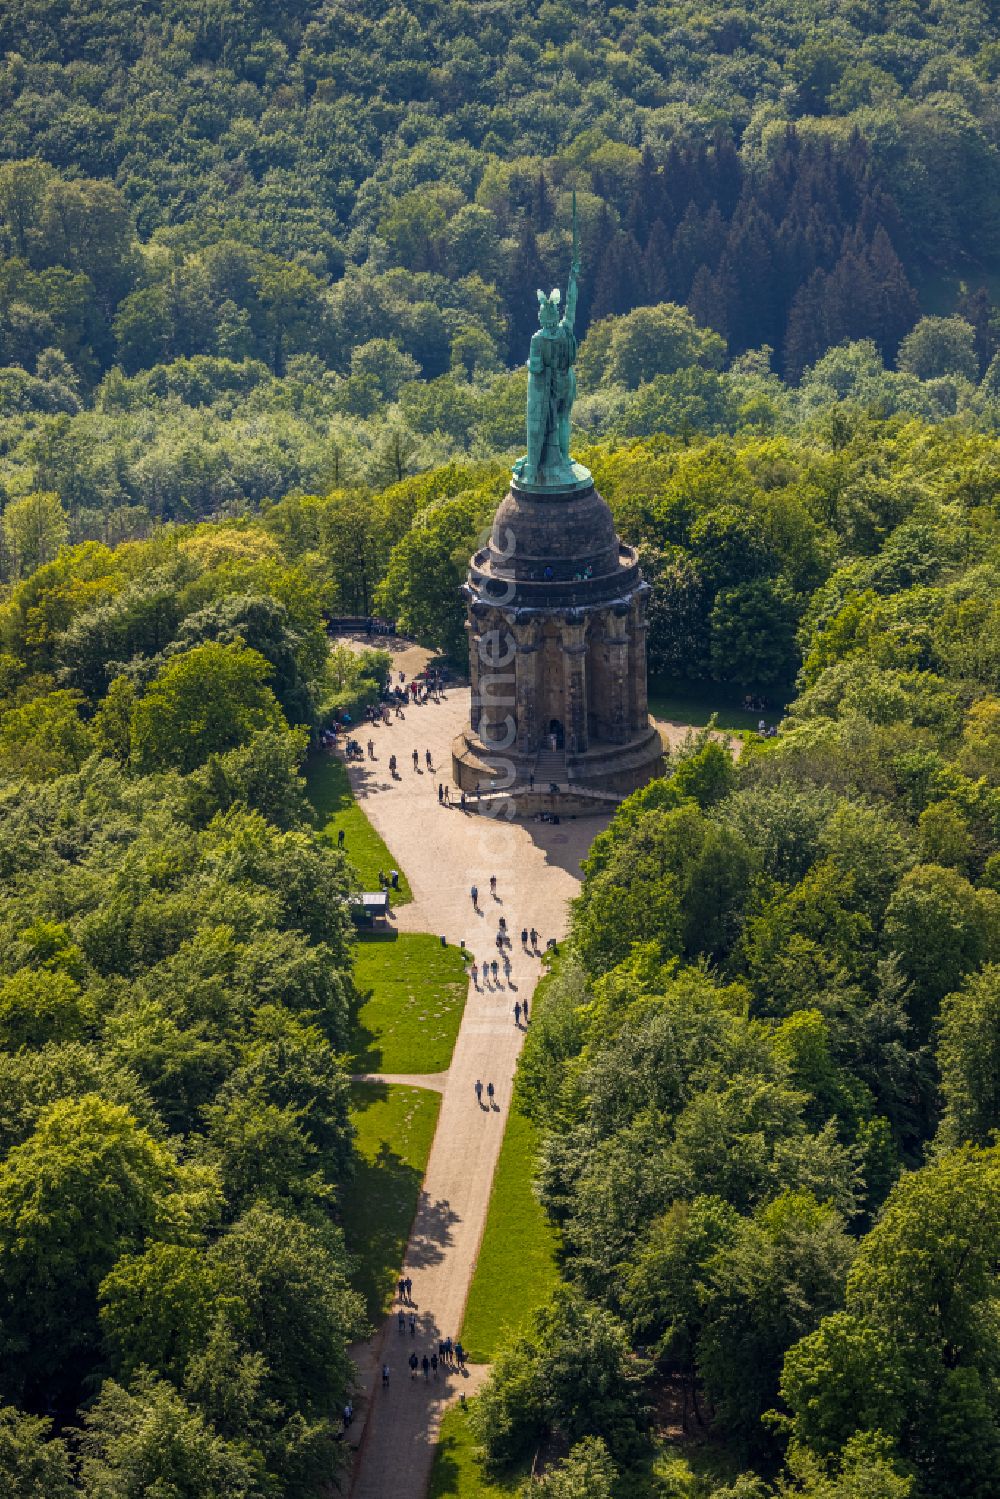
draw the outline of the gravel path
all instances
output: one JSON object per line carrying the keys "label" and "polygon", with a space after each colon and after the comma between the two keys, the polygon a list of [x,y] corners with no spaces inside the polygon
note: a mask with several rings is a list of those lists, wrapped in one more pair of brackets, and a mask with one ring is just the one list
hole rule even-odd
{"label": "gravel path", "polygon": [[349,1079],[353,1082],[422,1087],[432,1091],[443,1092],[448,1078],[448,1072],[437,1073],[416,1073],[394,1074],[364,1073],[351,1074]]}
{"label": "gravel path", "polygon": [[[364,1419],[351,1491],[354,1499],[422,1499],[427,1487],[441,1415],[449,1402],[479,1386],[485,1371],[452,1372],[426,1384],[421,1373],[411,1382],[407,1361],[411,1351],[430,1353],[446,1335],[458,1336],[485,1222],[491,1186],[508,1111],[513,1075],[525,1032],[514,1025],[513,1003],[530,999],[541,971],[540,954],[547,939],[565,934],[569,902],[579,887],[579,864],[604,820],[590,817],[558,824],[508,823],[438,805],[438,782],[450,783],[450,743],[468,717],[469,691],[454,689],[443,703],[406,708],[406,718],[376,729],[358,728],[362,743],[374,738],[377,759],[350,766],[350,780],[359,803],[407,874],[414,900],[393,913],[396,930],[430,932],[466,946],[480,962],[495,958],[498,917],[505,914],[511,939],[511,971],[496,988],[471,987],[448,1074],[424,1078],[423,1086],[443,1086],[441,1111],[402,1271],[412,1278],[416,1333],[399,1333],[395,1311],[357,1359],[364,1384],[374,1387],[368,1411],[357,1405]],[[476,1104],[475,1079],[495,1084],[494,1106]],[[521,927],[537,928],[541,944],[534,954],[521,949]],[[417,647],[401,658],[408,675],[423,664]],[[391,1369],[388,1391],[374,1375],[385,1361]],[[399,779],[389,777],[389,753],[396,753]],[[479,888],[479,911],[473,909],[469,889],[474,882]],[[431,751],[434,774],[424,770],[426,749]],[[418,750],[421,770],[413,771],[412,750]],[[496,900],[490,895],[490,875],[497,876]]]}

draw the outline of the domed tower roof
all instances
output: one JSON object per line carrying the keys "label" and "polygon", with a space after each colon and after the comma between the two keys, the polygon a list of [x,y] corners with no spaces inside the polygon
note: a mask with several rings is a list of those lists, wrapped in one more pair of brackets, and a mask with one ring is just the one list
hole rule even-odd
{"label": "domed tower roof", "polygon": [[513,482],[495,515],[490,540],[472,559],[465,592],[492,606],[547,608],[600,606],[631,592],[641,583],[636,551],[620,542],[609,507],[595,487],[562,491],[532,492]]}

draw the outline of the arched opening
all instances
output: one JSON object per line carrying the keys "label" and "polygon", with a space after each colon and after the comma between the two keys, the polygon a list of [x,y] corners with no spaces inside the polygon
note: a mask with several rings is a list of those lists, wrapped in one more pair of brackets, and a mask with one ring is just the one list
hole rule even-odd
{"label": "arched opening", "polygon": [[554,718],[550,720],[548,729],[549,747],[558,750],[563,750],[565,743],[565,739],[563,726],[560,720]]}

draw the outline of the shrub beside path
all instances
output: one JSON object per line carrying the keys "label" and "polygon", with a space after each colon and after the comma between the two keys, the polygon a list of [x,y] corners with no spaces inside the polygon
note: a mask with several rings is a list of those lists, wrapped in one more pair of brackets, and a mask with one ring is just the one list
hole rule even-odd
{"label": "shrub beside path", "polygon": [[[414,900],[392,913],[396,930],[430,932],[471,951],[480,963],[498,957],[495,941],[499,915],[506,916],[512,969],[499,988],[470,988],[449,1071],[425,1079],[425,1086],[444,1087],[439,1120],[401,1274],[412,1277],[416,1333],[399,1333],[395,1310],[358,1355],[359,1372],[372,1393],[360,1431],[351,1491],[354,1499],[419,1499],[426,1493],[442,1411],[463,1392],[471,1395],[485,1376],[485,1368],[440,1373],[437,1380],[411,1379],[407,1361],[411,1352],[431,1354],[442,1338],[458,1336],[487,1214],[492,1181],[506,1122],[515,1067],[525,1032],[514,1024],[513,1003],[531,998],[542,970],[540,951],[548,938],[565,935],[569,902],[580,886],[579,865],[604,821],[596,817],[553,824],[508,823],[438,804],[438,782],[450,785],[450,743],[468,717],[469,689],[452,689],[442,703],[407,707],[405,719],[357,733],[363,744],[372,737],[377,759],[350,765],[351,785],[359,804],[407,873]],[[476,1105],[475,1079],[495,1084],[494,1108]],[[523,927],[539,931],[539,953],[524,952],[519,938]],[[412,648],[402,660],[408,675],[423,664]],[[384,1361],[391,1367],[389,1389],[382,1389],[378,1373]],[[397,755],[398,780],[388,774],[389,754]],[[479,888],[479,913],[472,908],[470,886]],[[490,898],[490,875],[497,877],[497,900]],[[430,749],[434,772],[426,771],[425,751]],[[412,750],[418,750],[420,771],[413,771]]]}

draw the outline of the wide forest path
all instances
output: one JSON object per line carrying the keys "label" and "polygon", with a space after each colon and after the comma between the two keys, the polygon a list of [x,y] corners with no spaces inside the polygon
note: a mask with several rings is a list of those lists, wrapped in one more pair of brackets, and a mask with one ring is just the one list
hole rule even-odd
{"label": "wide forest path", "polygon": [[[424,1082],[443,1093],[439,1118],[401,1274],[411,1277],[415,1333],[399,1332],[395,1309],[374,1336],[364,1358],[372,1394],[356,1458],[351,1493],[355,1499],[421,1499],[427,1489],[441,1417],[448,1403],[477,1389],[485,1370],[441,1371],[437,1380],[411,1379],[407,1361],[411,1352],[431,1354],[445,1336],[458,1337],[487,1215],[491,1187],[508,1114],[513,1077],[525,1030],[515,1025],[513,1004],[531,999],[542,969],[540,955],[548,938],[565,935],[569,902],[580,886],[580,862],[605,821],[596,817],[551,824],[504,822],[439,804],[438,783],[450,784],[451,744],[469,712],[469,690],[454,688],[441,703],[406,707],[405,718],[371,730],[362,724],[357,731],[362,743],[374,739],[376,759],[350,765],[349,774],[356,799],[407,875],[414,899],[393,912],[392,923],[397,931],[429,932],[466,947],[481,962],[497,958],[498,917],[506,916],[512,970],[488,989],[471,985],[449,1070]],[[393,655],[408,677],[422,665],[427,655],[414,648]],[[476,1079],[495,1085],[493,1106],[476,1103]],[[521,948],[520,932],[535,927],[540,945],[534,954]],[[385,1362],[391,1369],[388,1389],[371,1376]],[[397,755],[398,779],[389,776],[389,754]],[[479,886],[479,910],[472,908],[471,885]],[[426,770],[425,751],[430,750],[434,772]],[[490,876],[496,876],[496,899],[490,894]],[[419,753],[419,770],[413,767],[412,750]]]}

